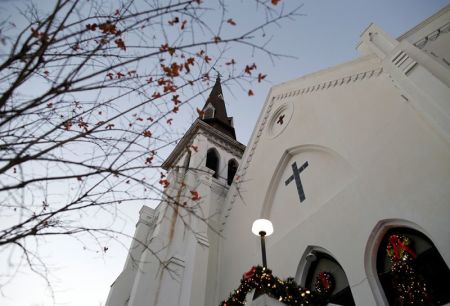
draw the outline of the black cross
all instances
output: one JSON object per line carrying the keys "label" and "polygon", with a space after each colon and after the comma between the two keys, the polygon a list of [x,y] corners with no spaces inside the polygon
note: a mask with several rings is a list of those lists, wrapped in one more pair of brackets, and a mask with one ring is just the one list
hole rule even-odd
{"label": "black cross", "polygon": [[285,182],[286,187],[291,181],[295,179],[295,181],[298,193],[300,199],[300,203],[304,201],[305,200],[305,196],[303,188],[300,177],[300,173],[308,166],[308,162],[307,161],[299,168],[298,169],[297,164],[295,161],[291,166],[293,171],[293,175],[288,178]]}

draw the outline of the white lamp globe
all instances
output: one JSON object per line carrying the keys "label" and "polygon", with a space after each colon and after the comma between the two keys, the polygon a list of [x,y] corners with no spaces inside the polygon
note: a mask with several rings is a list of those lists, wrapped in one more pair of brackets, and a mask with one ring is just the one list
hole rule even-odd
{"label": "white lamp globe", "polygon": [[272,234],[273,232],[273,227],[271,221],[270,221],[266,219],[258,219],[254,221],[252,227],[252,231],[255,235],[260,236],[260,232],[264,232],[266,237]]}

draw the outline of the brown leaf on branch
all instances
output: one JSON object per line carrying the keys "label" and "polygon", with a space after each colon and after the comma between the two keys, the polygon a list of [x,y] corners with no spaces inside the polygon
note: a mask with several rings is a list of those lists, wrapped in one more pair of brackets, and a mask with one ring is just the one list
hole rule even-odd
{"label": "brown leaf on branch", "polygon": [[271,2],[273,5],[277,5],[281,0],[271,0]]}
{"label": "brown leaf on branch", "polygon": [[175,105],[177,105],[181,103],[181,101],[179,99],[179,95],[173,95],[172,100]]}
{"label": "brown leaf on branch", "polygon": [[265,79],[267,75],[264,75],[260,73],[258,75],[258,82],[260,82]]}
{"label": "brown leaf on branch", "polygon": [[196,110],[200,118],[203,118],[205,112],[198,108],[196,108]]}
{"label": "brown leaf on branch", "polygon": [[158,182],[164,187],[162,188],[167,188],[170,184],[170,182],[166,179],[162,179]]}
{"label": "brown leaf on branch", "polygon": [[90,30],[91,31],[95,31],[97,28],[97,24],[95,23],[93,24],[88,24],[86,25],[86,29]]}
{"label": "brown leaf on branch", "polygon": [[248,96],[254,96],[254,92],[250,89],[248,91]]}
{"label": "brown leaf on branch", "polygon": [[191,199],[194,201],[197,201],[201,198],[198,192],[196,191],[190,191],[191,195]]}
{"label": "brown leaf on branch", "polygon": [[65,130],[69,130],[71,128],[73,124],[71,120],[68,120],[64,122],[63,125],[63,126]]}
{"label": "brown leaf on branch", "polygon": [[186,26],[187,22],[187,20],[184,20],[182,23],[180,28],[182,29],[180,30],[184,30]]}
{"label": "brown leaf on branch", "polygon": [[119,38],[115,40],[115,42],[118,48],[123,50],[126,51],[126,47],[124,41],[120,38]]}
{"label": "brown leaf on branch", "polygon": [[152,135],[151,131],[147,130],[146,129],[143,133],[143,136],[146,137],[151,137]]}
{"label": "brown leaf on branch", "polygon": [[251,71],[257,68],[255,63],[251,64],[253,65],[246,65],[245,70],[244,68],[244,72],[250,75],[251,75]]}
{"label": "brown leaf on branch", "polygon": [[117,29],[115,25],[110,22],[105,22],[107,23],[103,23],[98,26],[101,31],[102,29],[102,33],[107,34],[117,34]]}
{"label": "brown leaf on branch", "polygon": [[228,23],[233,26],[236,26],[236,22],[232,19],[231,18],[227,20],[227,24]]}
{"label": "brown leaf on branch", "polygon": [[173,26],[175,24],[179,22],[179,17],[175,17],[175,18],[167,22],[169,23],[169,24]]}

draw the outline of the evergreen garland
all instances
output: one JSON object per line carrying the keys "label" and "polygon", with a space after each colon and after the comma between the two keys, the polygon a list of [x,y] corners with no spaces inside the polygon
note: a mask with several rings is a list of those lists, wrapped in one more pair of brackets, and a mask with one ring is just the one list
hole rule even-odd
{"label": "evergreen garland", "polygon": [[293,278],[288,278],[284,281],[279,278],[272,275],[272,271],[266,268],[259,266],[253,267],[243,275],[239,288],[234,291],[227,300],[220,303],[220,306],[240,306],[245,305],[245,300],[247,295],[251,290],[256,289],[256,292],[264,293],[273,298],[287,305],[296,306],[305,305],[318,306],[327,305],[328,294],[322,293],[312,292],[308,289],[299,287]]}

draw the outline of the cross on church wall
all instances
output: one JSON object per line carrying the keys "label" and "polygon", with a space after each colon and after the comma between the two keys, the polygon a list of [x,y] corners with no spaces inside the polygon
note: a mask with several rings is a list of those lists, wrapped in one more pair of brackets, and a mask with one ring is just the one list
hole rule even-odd
{"label": "cross on church wall", "polygon": [[300,173],[308,166],[308,162],[306,161],[299,169],[296,162],[294,162],[291,166],[293,173],[285,182],[286,186],[294,180],[296,185],[297,190],[300,201],[300,203],[302,202],[306,199],[305,195],[300,176]]}

